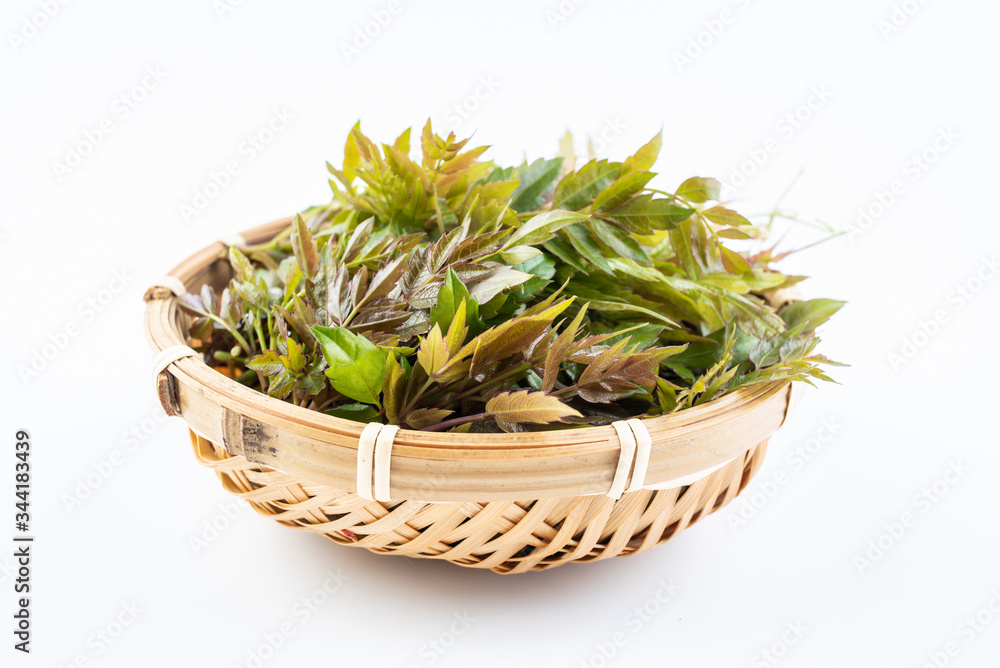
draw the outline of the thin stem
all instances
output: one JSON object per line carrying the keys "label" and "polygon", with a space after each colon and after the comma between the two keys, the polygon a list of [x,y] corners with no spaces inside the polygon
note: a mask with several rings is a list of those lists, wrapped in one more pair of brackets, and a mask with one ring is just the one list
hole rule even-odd
{"label": "thin stem", "polygon": [[252,354],[252,349],[248,343],[238,332],[235,328],[230,327],[229,323],[223,320],[219,316],[208,313],[204,313],[208,317],[219,324],[230,333],[246,353],[248,355]]}
{"label": "thin stem", "polygon": [[290,237],[292,228],[290,226],[268,241],[260,244],[244,246],[241,250],[246,254],[252,253],[258,251],[265,251],[277,248],[281,244]]}
{"label": "thin stem", "polygon": [[676,194],[665,191],[652,188],[646,188],[644,191],[663,195],[671,199],[676,200],[682,199]]}
{"label": "thin stem", "polygon": [[[457,402],[474,395],[497,382],[505,380],[520,373],[524,373],[528,371],[532,365],[528,363],[523,363],[480,384],[467,391],[454,396],[447,397],[448,401],[453,402]],[[433,406],[438,407],[445,401],[444,397]]]}
{"label": "thin stem", "polygon": [[401,417],[407,415],[416,405],[423,394],[430,386],[434,381],[434,377],[428,377],[428,378],[420,389],[416,392],[414,396],[403,408],[400,412]]}
{"label": "thin stem", "polygon": [[422,428],[421,431],[440,431],[464,424],[483,420],[489,418],[492,414],[485,412],[477,414],[455,418]]}

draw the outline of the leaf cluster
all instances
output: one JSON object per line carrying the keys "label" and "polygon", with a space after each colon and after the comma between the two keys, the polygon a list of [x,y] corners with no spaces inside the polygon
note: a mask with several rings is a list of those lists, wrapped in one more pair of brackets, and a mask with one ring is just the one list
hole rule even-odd
{"label": "leaf cluster", "polygon": [[415,148],[408,129],[391,144],[375,144],[356,125],[348,134],[341,168],[329,165],[332,202],[304,211],[287,230],[261,245],[227,251],[232,277],[219,296],[210,286],[181,299],[190,316],[190,341],[221,371],[276,398],[357,421],[379,421],[423,430],[504,430],[568,428],[639,415],[657,415],[692,407],[744,386],[777,380],[829,380],[819,366],[830,362],[815,353],[815,330],[843,305],[824,298],[781,305],[774,297],[805,278],[782,274],[774,265],[783,255],[766,245],[765,230],[721,203],[721,184],[712,178],[691,177],[670,192],[651,187],[662,140],[659,134],[623,162],[594,158],[578,168],[570,155],[503,168],[481,158],[488,147],[467,148],[468,140],[437,136],[428,121]]}

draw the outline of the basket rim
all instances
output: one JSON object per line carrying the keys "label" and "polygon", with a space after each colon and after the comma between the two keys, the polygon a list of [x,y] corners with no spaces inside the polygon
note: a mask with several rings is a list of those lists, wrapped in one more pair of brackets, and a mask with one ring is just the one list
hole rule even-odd
{"label": "basket rim", "polygon": [[[213,381],[225,388],[238,405],[245,403],[245,391],[252,391],[254,400],[246,407],[276,415],[287,413],[320,430],[358,437],[365,424],[295,405],[242,385],[213,369],[198,355],[174,362],[195,380],[205,383],[204,373],[211,373]],[[505,446],[519,449],[534,447],[552,447],[553,443],[525,443],[526,436],[574,434],[573,443],[604,439],[613,429],[610,424],[549,431],[509,433],[469,433],[429,432],[401,427],[397,442],[406,442],[417,435],[434,437],[425,442],[418,436],[412,444],[416,447],[454,447],[464,449],[476,448],[471,442],[489,443],[491,451]],[[738,409],[746,403],[779,387],[789,385],[791,381],[774,381],[741,388],[705,403],[676,413],[639,419],[650,429],[675,423],[679,426],[701,421],[723,409]],[[154,355],[172,346],[188,344],[185,335],[172,326],[167,330],[171,336],[165,341],[154,334],[157,303],[165,301],[171,311],[179,304],[179,297],[171,294],[160,299],[148,299],[145,314],[147,339]],[[239,236],[249,244],[256,244],[267,240],[291,225],[295,217],[289,216],[241,232]],[[220,258],[219,249],[227,253],[228,245],[224,240],[205,247],[167,273],[187,284],[191,261],[208,257]]]}

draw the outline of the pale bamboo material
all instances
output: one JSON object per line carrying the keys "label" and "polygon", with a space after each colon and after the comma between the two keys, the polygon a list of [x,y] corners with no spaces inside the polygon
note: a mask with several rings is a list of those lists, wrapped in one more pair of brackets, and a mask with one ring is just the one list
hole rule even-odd
{"label": "pale bamboo material", "polygon": [[[184,346],[187,318],[178,308],[174,280],[146,292],[146,337],[165,368],[156,374],[157,393],[167,414],[182,416],[189,425],[198,459],[217,472],[227,489],[250,501],[256,510],[284,524],[321,533],[340,543],[358,545],[376,552],[445,559],[454,563],[512,573],[639,552],[656,545],[737,496],[760,465],[769,436],[783,423],[798,397],[791,383],[779,382],[744,388],[702,406],[640,422],[648,433],[643,489],[631,484],[634,471],[617,485],[627,491],[616,500],[608,497],[622,453],[620,425],[520,434],[465,434],[393,430],[387,447],[379,447],[375,457],[382,461],[381,496],[393,501],[374,501],[358,464],[363,425],[279,401],[229,379],[179,347]],[[230,278],[222,241],[188,258],[169,274],[195,293],[206,282],[220,289]],[[288,217],[242,233],[239,238],[250,246],[267,240],[290,224]],[[367,443],[364,450],[370,458],[374,443]]]}

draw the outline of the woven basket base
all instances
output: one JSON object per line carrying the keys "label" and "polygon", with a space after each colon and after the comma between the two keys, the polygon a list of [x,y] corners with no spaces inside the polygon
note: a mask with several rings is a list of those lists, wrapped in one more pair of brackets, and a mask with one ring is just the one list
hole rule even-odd
{"label": "woven basket base", "polygon": [[671,538],[702,517],[727,504],[741,492],[759,468],[766,451],[766,440],[731,462],[687,486],[664,490],[642,490],[625,494],[616,502],[602,495],[519,501],[432,503],[412,501],[377,502],[252,463],[191,432],[195,454],[203,465],[216,471],[225,489],[247,500],[256,511],[284,525],[321,534],[340,544],[361,547],[377,553],[446,560],[461,566],[488,569],[505,574],[543,570],[571,562],[585,562],[640,553]]}

